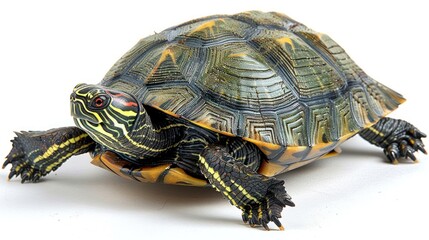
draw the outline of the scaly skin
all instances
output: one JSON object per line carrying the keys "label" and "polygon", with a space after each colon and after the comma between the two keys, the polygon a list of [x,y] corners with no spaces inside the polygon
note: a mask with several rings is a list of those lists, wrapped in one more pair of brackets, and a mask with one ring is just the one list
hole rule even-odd
{"label": "scaly skin", "polygon": [[11,170],[9,175],[9,179],[21,176],[21,182],[29,181],[36,182],[42,177],[55,170],[59,167],[69,158],[74,155],[77,155],[91,151],[95,148],[95,144],[91,138],[83,131],[75,127],[65,127],[42,131],[18,132],[16,137],[12,140],[13,148],[7,156],[2,168],[10,164],[12,165]]}
{"label": "scaly skin", "polygon": [[403,120],[384,117],[374,125],[363,130],[359,133],[361,137],[373,144],[384,149],[384,153],[391,163],[397,164],[399,158],[409,158],[416,162],[417,159],[414,154],[415,152],[420,151],[426,154],[426,150],[424,149],[424,145],[421,139],[426,137],[426,134],[425,134],[411,124]]}
{"label": "scaly skin", "polygon": [[270,230],[267,224],[272,220],[281,230],[285,229],[278,219],[281,218],[281,211],[287,206],[295,206],[290,197],[285,190],[283,181],[261,175],[252,170],[241,162],[236,161],[228,152],[225,146],[217,144],[213,144],[206,147],[200,155],[199,160],[200,169],[211,185],[223,195],[233,205],[242,210],[242,215],[243,221],[251,226],[262,225],[266,230]]}

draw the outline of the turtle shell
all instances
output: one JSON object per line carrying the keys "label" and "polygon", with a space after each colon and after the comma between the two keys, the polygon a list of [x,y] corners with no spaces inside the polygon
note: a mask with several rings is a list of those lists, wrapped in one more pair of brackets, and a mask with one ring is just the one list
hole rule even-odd
{"label": "turtle shell", "polygon": [[285,15],[273,12],[267,13],[253,11],[230,15],[216,15],[198,19],[176,26],[142,39],[116,63],[106,75],[101,84],[134,94],[139,99],[146,105],[156,108],[173,116],[184,118],[197,125],[227,135],[241,137],[257,145],[265,154],[270,165],[265,164],[260,168],[264,175],[274,175],[292,166],[292,162],[298,164],[318,158],[332,151],[338,144],[352,136],[362,129],[377,122],[381,118],[396,108],[404,100],[400,94],[377,82],[366,74],[356,65],[339,45],[326,35],[314,31]]}

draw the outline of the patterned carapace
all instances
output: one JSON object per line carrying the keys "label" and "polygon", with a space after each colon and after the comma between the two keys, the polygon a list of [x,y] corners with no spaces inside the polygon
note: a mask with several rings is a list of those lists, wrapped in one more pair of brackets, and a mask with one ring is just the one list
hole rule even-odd
{"label": "patterned carapace", "polygon": [[362,71],[350,58],[341,47],[328,36],[314,31],[282,14],[252,11],[233,15],[217,15],[194,20],[171,28],[143,39],[120,59],[107,74],[101,84],[132,93],[142,99],[143,103],[161,110],[170,115],[184,118],[199,126],[227,135],[238,136],[257,145],[270,161],[263,162],[260,172],[270,176],[298,167],[331,152],[342,142],[366,127],[373,124],[398,106],[404,100],[401,95],[374,80]]}

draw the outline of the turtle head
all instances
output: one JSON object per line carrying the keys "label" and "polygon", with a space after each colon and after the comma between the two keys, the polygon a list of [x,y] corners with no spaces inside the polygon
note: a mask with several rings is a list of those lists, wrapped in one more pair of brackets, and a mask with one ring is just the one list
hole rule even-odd
{"label": "turtle head", "polygon": [[88,133],[92,139],[102,145],[114,150],[125,153],[127,152],[123,149],[128,149],[129,140],[140,114],[140,109],[144,110],[135,97],[130,94],[105,87],[97,85],[78,84],[74,89],[70,97],[71,103],[71,113],[77,126]]}

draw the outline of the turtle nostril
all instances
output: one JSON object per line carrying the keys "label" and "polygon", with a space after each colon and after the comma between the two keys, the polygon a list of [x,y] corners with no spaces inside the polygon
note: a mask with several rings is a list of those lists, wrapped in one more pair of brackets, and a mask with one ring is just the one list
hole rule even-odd
{"label": "turtle nostril", "polygon": [[76,93],[73,92],[70,96],[70,100],[73,101],[76,99]]}

